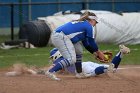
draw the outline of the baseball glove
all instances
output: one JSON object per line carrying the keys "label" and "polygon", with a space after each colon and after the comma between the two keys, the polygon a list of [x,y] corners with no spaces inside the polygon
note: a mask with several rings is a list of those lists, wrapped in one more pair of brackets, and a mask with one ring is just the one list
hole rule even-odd
{"label": "baseball glove", "polygon": [[101,62],[102,63],[108,63],[112,61],[113,54],[111,53],[113,52],[107,51],[102,51],[104,55],[104,60],[100,59],[98,55],[97,57],[95,54],[95,59]]}

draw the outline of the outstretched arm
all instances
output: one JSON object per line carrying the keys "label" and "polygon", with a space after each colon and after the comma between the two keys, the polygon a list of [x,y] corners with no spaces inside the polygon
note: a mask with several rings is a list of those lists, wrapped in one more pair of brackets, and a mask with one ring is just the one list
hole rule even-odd
{"label": "outstretched arm", "polygon": [[97,45],[94,39],[92,38],[88,38],[82,41],[83,45],[90,53],[94,54],[94,51],[96,55],[99,56],[100,59],[104,59],[104,54],[99,50]]}

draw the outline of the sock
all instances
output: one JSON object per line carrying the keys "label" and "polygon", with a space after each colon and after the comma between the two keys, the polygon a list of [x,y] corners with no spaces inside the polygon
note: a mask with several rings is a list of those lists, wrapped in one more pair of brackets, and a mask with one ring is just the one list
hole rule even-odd
{"label": "sock", "polygon": [[57,63],[56,65],[49,70],[49,72],[53,72],[51,73],[56,72],[62,69],[62,65],[61,67],[60,63]]}
{"label": "sock", "polygon": [[69,61],[68,60],[63,58],[64,59],[58,60],[59,61],[54,63],[56,63],[55,66],[50,69],[49,72],[56,72],[63,69],[63,68],[67,67],[71,65]]}
{"label": "sock", "polygon": [[81,73],[82,71],[82,63],[81,62],[77,62],[75,63],[76,71],[77,73]]}
{"label": "sock", "polygon": [[121,61],[122,55],[122,53],[120,52],[113,58],[112,63],[116,66],[113,68],[118,68],[119,65]]}
{"label": "sock", "polygon": [[101,66],[97,67],[95,70],[95,74],[97,75],[105,73],[107,71],[107,67]]}
{"label": "sock", "polygon": [[81,73],[82,71],[82,55],[76,55],[76,61],[75,65],[76,71],[77,73]]}

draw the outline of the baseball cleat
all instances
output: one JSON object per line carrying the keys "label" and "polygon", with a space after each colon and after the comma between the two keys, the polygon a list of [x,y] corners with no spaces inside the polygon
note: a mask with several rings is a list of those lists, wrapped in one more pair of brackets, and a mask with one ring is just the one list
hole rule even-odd
{"label": "baseball cleat", "polygon": [[91,73],[84,73],[84,75],[85,77],[83,78],[88,78],[92,76]]}
{"label": "baseball cleat", "polygon": [[85,75],[82,73],[76,73],[76,78],[80,79],[85,78]]}
{"label": "baseball cleat", "polygon": [[60,79],[61,78],[57,78],[55,74],[48,71],[46,71],[45,74],[46,75],[53,80],[59,81]]}
{"label": "baseball cleat", "polygon": [[118,68],[113,68],[116,66],[112,63],[111,62],[108,68],[108,71],[111,72],[115,73],[117,69]]}
{"label": "baseball cleat", "polygon": [[119,45],[120,50],[123,54],[127,54],[130,53],[130,49],[127,47],[123,45]]}

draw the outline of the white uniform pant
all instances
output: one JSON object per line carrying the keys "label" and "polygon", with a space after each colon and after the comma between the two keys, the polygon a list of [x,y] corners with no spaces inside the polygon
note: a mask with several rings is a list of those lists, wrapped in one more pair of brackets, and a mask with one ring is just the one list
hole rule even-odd
{"label": "white uniform pant", "polygon": [[106,67],[107,68],[110,66],[106,64],[100,64],[88,61],[89,62],[82,62],[82,67],[83,73],[88,75],[89,76],[95,76],[96,75],[95,70],[97,67],[102,66]]}

